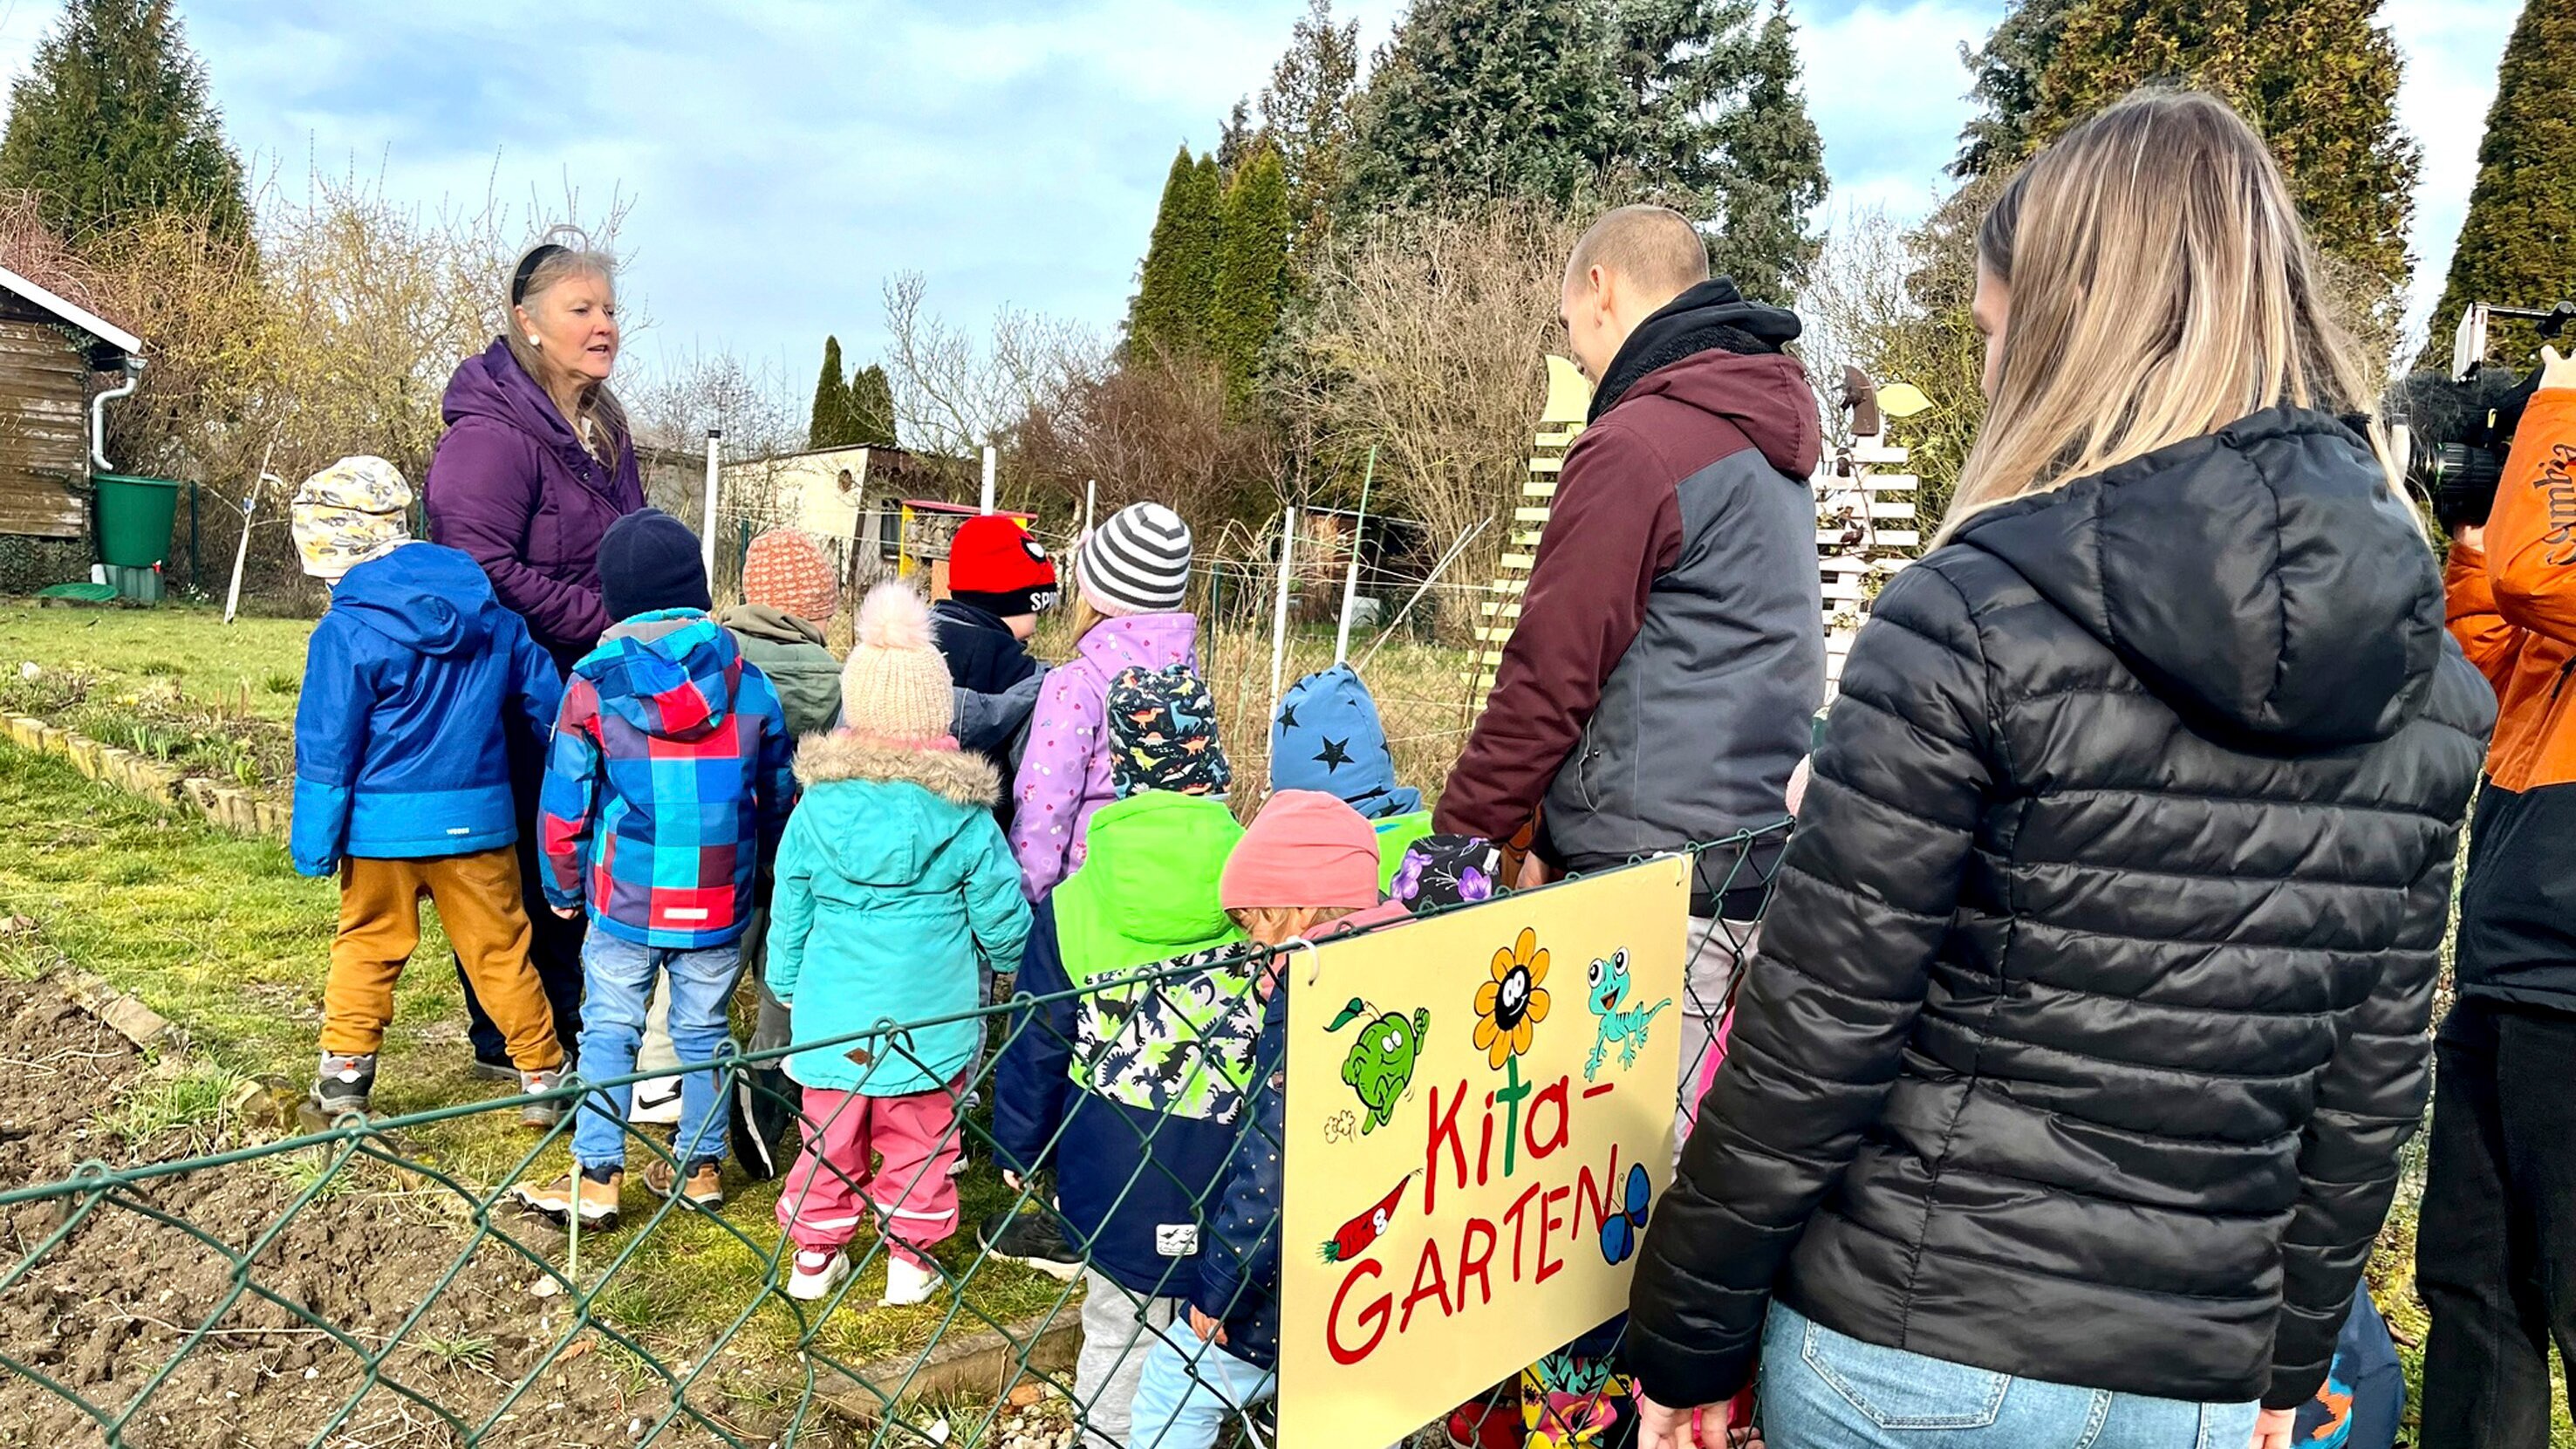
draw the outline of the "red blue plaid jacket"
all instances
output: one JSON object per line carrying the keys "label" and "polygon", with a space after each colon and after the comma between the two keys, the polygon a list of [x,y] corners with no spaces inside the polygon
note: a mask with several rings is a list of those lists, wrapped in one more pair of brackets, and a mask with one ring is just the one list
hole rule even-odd
{"label": "red blue plaid jacket", "polygon": [[699,949],[735,941],[748,923],[759,862],[774,855],[796,788],[791,769],[792,743],[777,694],[758,668],[743,660],[731,635],[702,612],[675,610],[643,614],[619,624],[574,668],[554,735],[540,797],[547,898],[559,908],[586,905],[594,928],[652,948]]}

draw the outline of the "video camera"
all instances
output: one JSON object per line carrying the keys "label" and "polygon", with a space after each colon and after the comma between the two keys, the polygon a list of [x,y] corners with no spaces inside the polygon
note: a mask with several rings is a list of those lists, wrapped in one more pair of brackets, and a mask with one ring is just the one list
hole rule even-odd
{"label": "video camera", "polygon": [[2541,339],[2557,339],[2576,318],[2576,302],[2561,302],[2546,311],[2474,303],[2464,312],[2455,336],[2451,371],[2427,371],[2407,377],[2394,388],[2388,415],[2398,427],[2394,438],[2407,482],[2431,499],[2438,522],[2446,531],[2487,521],[2518,425],[2542,375],[2537,365],[2520,377],[2508,366],[2487,361],[2489,324],[2496,319],[2531,321]]}

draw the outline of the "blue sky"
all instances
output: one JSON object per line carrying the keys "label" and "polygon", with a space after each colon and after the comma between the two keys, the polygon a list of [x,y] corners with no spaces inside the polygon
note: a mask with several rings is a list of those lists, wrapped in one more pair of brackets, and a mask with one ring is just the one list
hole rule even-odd
{"label": "blue sky", "polygon": [[[233,138],[260,172],[300,187],[309,166],[381,177],[390,194],[430,205],[562,196],[568,179],[592,206],[617,189],[630,199],[625,286],[652,323],[633,343],[641,362],[691,348],[728,348],[804,386],[826,331],[863,359],[880,346],[879,284],[897,270],[924,272],[935,311],[976,325],[1006,303],[1112,329],[1121,315],[1174,145],[1210,145],[1225,107],[1261,83],[1305,0],[874,0],[748,0],[724,6],[561,0],[540,10],[520,0],[180,0]],[[1930,203],[1966,109],[1956,47],[1992,26],[2002,0],[1796,0],[1810,98],[1836,188],[1827,212],[1871,204],[1911,216]],[[2427,145],[2417,233],[2419,312],[2429,304],[2464,206],[2494,70],[2518,0],[2388,0],[2385,14],[2408,58],[2401,116]],[[57,11],[47,0],[0,0],[0,79],[17,74]],[[1404,0],[1340,0],[1374,45]]]}

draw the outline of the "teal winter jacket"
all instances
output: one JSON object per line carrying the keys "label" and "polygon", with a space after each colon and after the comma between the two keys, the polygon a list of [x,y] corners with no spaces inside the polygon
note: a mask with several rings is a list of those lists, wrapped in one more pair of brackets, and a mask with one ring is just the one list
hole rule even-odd
{"label": "teal winter jacket", "polygon": [[984,757],[954,749],[902,749],[839,732],[807,739],[795,763],[805,788],[779,851],[765,976],[773,994],[792,1008],[795,1044],[816,1043],[788,1057],[788,1074],[804,1086],[891,1097],[938,1089],[962,1072],[977,1055],[982,1023],[971,1016],[898,1034],[835,1042],[884,1023],[906,1023],[970,1013],[979,1005],[979,959],[999,971],[1016,970],[1031,919],[1011,852],[991,812],[1001,792],[998,772]]}

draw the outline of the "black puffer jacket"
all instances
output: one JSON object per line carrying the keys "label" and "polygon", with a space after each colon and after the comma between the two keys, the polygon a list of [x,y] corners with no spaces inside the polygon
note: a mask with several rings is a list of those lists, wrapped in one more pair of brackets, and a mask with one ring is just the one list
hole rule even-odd
{"label": "black puffer jacket", "polygon": [[1749,1376],[1769,1295],[1850,1337],[2012,1375],[2185,1400],[2293,1405],[2315,1392],[2426,1095],[2427,1017],[2462,818],[2493,718],[2493,695],[2447,637],[2433,558],[2356,438],[2323,415],[2278,410],[1990,512],[1890,583],[1851,653],[1720,1074],[1644,1243],[1628,1340],[1646,1392],[1669,1405],[1724,1400]]}

